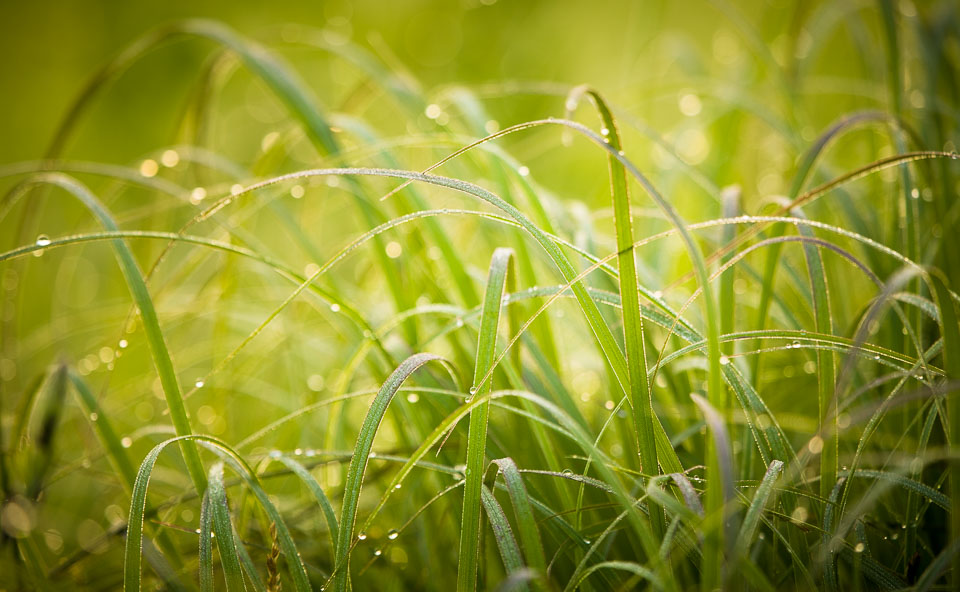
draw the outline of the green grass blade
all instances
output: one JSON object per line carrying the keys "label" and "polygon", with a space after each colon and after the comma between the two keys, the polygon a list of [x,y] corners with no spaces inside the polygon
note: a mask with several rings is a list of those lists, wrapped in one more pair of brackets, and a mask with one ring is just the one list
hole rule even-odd
{"label": "green grass blade", "polygon": [[537,525],[535,521],[526,489],[519,471],[514,461],[508,457],[493,461],[502,472],[513,507],[527,565],[542,577],[546,575],[546,562],[543,547]]}
{"label": "green grass blade", "polygon": [[734,548],[736,557],[743,559],[747,557],[762,513],[766,507],[774,490],[774,485],[782,470],[784,463],[775,459],[770,464],[761,482],[756,491],[743,520]]}
{"label": "green grass blade", "polygon": [[138,592],[141,588],[141,568],[144,520],[147,492],[153,471],[160,454],[168,445],[187,439],[201,442],[224,455],[224,460],[236,470],[251,489],[268,517],[276,524],[281,549],[285,556],[293,578],[294,588],[297,592],[310,592],[310,586],[308,577],[296,546],[279,513],[263,489],[256,474],[234,450],[218,439],[200,435],[189,435],[172,438],[157,445],[148,453],[140,466],[131,496],[125,548],[123,578],[125,592]]}
{"label": "green grass blade", "polygon": [[[623,329],[629,380],[629,398],[633,416],[635,437],[643,470],[651,476],[659,473],[659,464],[653,422],[653,410],[650,389],[648,384],[643,327],[638,294],[638,283],[634,250],[633,223],[625,169],[622,163],[612,154],[607,154],[615,219]],[[599,94],[593,91],[587,91],[597,106],[606,133],[604,137],[614,151],[623,154],[619,133],[609,107]],[[662,538],[666,525],[661,510],[650,507],[650,518],[655,535]]]}
{"label": "green grass blade", "polygon": [[[471,411],[468,435],[463,506],[460,537],[457,588],[461,592],[472,590],[476,587],[481,522],[480,509],[487,435],[487,424],[489,413],[489,405],[485,403]],[[492,390],[491,380],[478,384],[488,373],[495,357],[498,328],[507,276],[516,273],[510,268],[513,260],[513,250],[499,247],[492,256],[484,299],[479,333],[473,384],[470,389],[470,397],[487,394]]]}
{"label": "green grass blade", "polygon": [[[943,342],[943,364],[947,380],[960,380],[960,322],[956,303],[942,278],[936,273],[930,273],[930,278],[940,318],[940,330]],[[950,531],[952,540],[960,540],[960,460],[953,457],[950,461],[950,498],[951,504]],[[960,404],[954,396],[946,398],[948,438],[949,448],[955,456],[960,449]],[[951,583],[956,588],[960,588],[960,555],[954,554],[952,560]]]}
{"label": "green grass blade", "polygon": [[301,464],[295,460],[285,456],[281,456],[278,460],[292,471],[308,488],[314,496],[320,506],[327,524],[331,541],[331,548],[335,549],[338,536],[338,524],[335,512],[328,498],[314,476]]}
{"label": "green grass blade", "polygon": [[[233,533],[233,528],[230,517],[223,477],[223,463],[215,463],[211,468],[208,474],[208,490],[206,494],[215,532],[227,590],[238,591],[246,589]],[[210,533],[201,532],[201,546],[205,544],[209,545]]]}
{"label": "green grass blade", "polygon": [[[131,251],[122,239],[113,239],[112,246],[128,288],[139,310],[155,366],[156,366],[174,427],[178,436],[192,435],[192,431],[173,364],[160,326],[158,317],[141,271]],[[108,211],[88,188],[75,180],[62,174],[40,174],[34,178],[35,182],[51,184],[62,188],[80,200],[107,231],[117,231],[118,227]],[[190,477],[199,493],[206,489],[206,479],[197,448],[193,442],[182,439],[179,443]]]}
{"label": "green grass blade", "polygon": [[[481,488],[483,506],[489,522],[493,531],[495,539],[508,575],[523,569],[524,565],[520,550],[513,535],[512,529],[504,512],[494,496],[485,486]],[[520,589],[527,589],[524,584]]]}
{"label": "green grass blade", "polygon": [[413,372],[430,361],[442,361],[441,357],[431,354],[422,353],[415,354],[404,360],[383,384],[370,406],[360,430],[344,484],[344,494],[339,524],[334,581],[335,589],[339,592],[344,592],[348,587],[350,553],[353,541],[353,534],[363,477],[368,461],[374,438],[389,404],[402,384]]}

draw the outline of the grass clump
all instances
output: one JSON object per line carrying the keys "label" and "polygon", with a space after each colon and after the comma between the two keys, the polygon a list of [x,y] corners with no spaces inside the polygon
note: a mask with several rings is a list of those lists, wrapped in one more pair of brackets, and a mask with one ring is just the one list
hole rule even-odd
{"label": "grass clump", "polygon": [[[724,76],[688,75],[654,90],[677,100],[680,120],[626,106],[630,94],[574,85],[502,81],[423,90],[390,54],[306,28],[256,41],[217,21],[189,20],[166,25],[137,40],[96,74],[68,110],[42,160],[1,164],[0,349],[1,589],[440,590],[955,589],[960,581],[960,365],[960,262],[955,241],[958,211],[957,17],[949,6],[880,3],[855,9],[830,3],[797,12],[774,53],[735,6],[711,7],[749,51],[730,59],[729,33],[716,38],[703,62],[735,63],[746,82],[733,89]],[[168,143],[121,163],[83,160],[71,151],[86,119],[119,80],[180,43],[203,48],[208,57],[182,104]],[[322,88],[301,71],[317,60],[351,73],[346,88]],[[282,115],[233,130],[238,114],[265,104]],[[692,56],[704,48],[677,41]]]}

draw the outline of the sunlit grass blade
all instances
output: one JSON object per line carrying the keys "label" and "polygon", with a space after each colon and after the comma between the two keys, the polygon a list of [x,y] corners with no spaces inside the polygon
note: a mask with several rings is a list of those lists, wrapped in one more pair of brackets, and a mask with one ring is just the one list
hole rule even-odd
{"label": "sunlit grass blade", "polygon": [[767,506],[774,491],[774,486],[781,472],[784,465],[783,461],[774,460],[770,464],[760,484],[757,489],[744,517],[734,548],[735,556],[742,560],[747,557],[757,529],[762,512]]}
{"label": "sunlit grass blade", "polygon": [[[462,592],[474,589],[476,585],[481,519],[480,512],[489,410],[488,404],[484,403],[472,411],[470,416],[466,457],[465,482],[460,538],[457,589]],[[496,355],[497,335],[507,277],[515,272],[511,269],[513,250],[499,247],[494,253],[491,261],[483,304],[473,381],[470,390],[470,397],[486,394],[492,390],[491,380],[478,384],[487,374]]]}
{"label": "sunlit grass blade", "polygon": [[[943,364],[947,380],[960,380],[960,322],[956,303],[941,276],[937,272],[929,274],[940,317],[940,330],[943,343]],[[950,458],[950,497],[951,503],[950,532],[952,540],[960,540],[960,459]],[[955,455],[960,451],[960,405],[955,397],[946,397],[947,419],[949,450]],[[960,555],[954,554],[952,559],[951,582],[955,588],[960,587]]]}
{"label": "sunlit grass blade", "polygon": [[356,519],[357,509],[364,474],[369,460],[369,456],[375,436],[389,404],[402,384],[413,372],[430,361],[443,361],[440,357],[432,354],[420,353],[409,357],[397,368],[383,384],[370,406],[360,430],[344,484],[344,493],[341,511],[336,551],[336,562],[334,578],[335,589],[339,592],[344,592],[348,588],[349,574],[349,560],[354,536],[353,531]]}
{"label": "sunlit grass blade", "polygon": [[141,588],[141,566],[144,518],[146,507],[146,495],[154,468],[161,452],[170,444],[187,439],[201,442],[215,450],[223,453],[223,459],[235,469],[251,489],[264,511],[270,519],[276,525],[281,548],[283,552],[297,592],[309,592],[310,586],[306,571],[296,547],[278,511],[264,491],[255,473],[234,450],[221,441],[208,436],[196,435],[175,437],[160,443],[151,450],[142,462],[132,491],[125,548],[123,578],[125,592],[138,592]]}
{"label": "sunlit grass blade", "polygon": [[[155,366],[157,370],[177,436],[192,435],[192,430],[183,400],[178,380],[153,303],[139,267],[129,248],[122,239],[114,239],[112,245],[126,283],[140,314]],[[61,174],[47,173],[34,177],[35,182],[58,186],[76,197],[97,219],[106,231],[117,231],[118,227],[110,214],[93,193],[76,180]],[[198,452],[194,443],[182,439],[179,443],[190,476],[197,490],[201,492],[206,488],[206,478]]]}
{"label": "sunlit grass blade", "polygon": [[502,473],[515,513],[526,564],[542,577],[546,575],[546,562],[539,531],[536,524],[523,480],[515,463],[511,458],[507,457],[493,461]]}
{"label": "sunlit grass blade", "polygon": [[295,460],[282,455],[278,460],[296,474],[304,484],[308,487],[320,506],[328,526],[331,543],[331,549],[335,550],[338,537],[338,523],[333,507],[328,498],[314,476],[301,464]]}
{"label": "sunlit grass blade", "polygon": [[[507,573],[511,574],[522,569],[524,565],[520,550],[513,535],[512,529],[503,510],[492,493],[485,487],[481,486],[481,491],[483,506],[491,527]],[[521,589],[526,589],[526,586],[521,586]]]}
{"label": "sunlit grass blade", "polygon": [[[240,562],[233,535],[233,527],[230,518],[223,478],[223,463],[215,463],[210,469],[208,476],[208,489],[205,494],[204,505],[207,509],[207,513],[212,520],[205,521],[201,519],[200,545],[209,547],[211,535],[216,532],[216,538],[227,590],[239,591],[246,589],[241,570]],[[201,574],[206,571],[212,576],[212,565],[204,566],[204,562],[201,558]],[[210,532],[211,521],[214,527],[214,532]],[[212,563],[212,555],[208,560]]]}

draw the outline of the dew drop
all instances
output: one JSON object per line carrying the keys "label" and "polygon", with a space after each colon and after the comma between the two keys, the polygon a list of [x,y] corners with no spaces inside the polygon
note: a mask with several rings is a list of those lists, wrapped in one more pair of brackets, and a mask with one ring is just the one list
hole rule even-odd
{"label": "dew drop", "polygon": [[625,156],[625,152],[623,150],[619,150],[618,153],[618,155],[622,157]]}
{"label": "dew drop", "polygon": [[608,136],[610,133],[609,129],[605,127],[600,130],[602,136]]}
{"label": "dew drop", "polygon": [[281,457],[282,453],[278,450],[271,450],[269,453],[270,458],[277,459]]}
{"label": "dew drop", "polygon": [[341,309],[340,305],[336,303],[331,303],[330,306],[330,310],[335,313],[339,312]]}
{"label": "dew drop", "polygon": [[573,471],[571,469],[567,468],[568,469],[563,469],[562,474],[565,475],[569,476],[573,475]]}
{"label": "dew drop", "polygon": [[725,355],[720,357],[719,362],[722,365],[727,365],[730,363],[730,359],[726,356]]}
{"label": "dew drop", "polygon": [[387,538],[390,540],[394,540],[398,538],[399,534],[399,533],[396,529],[392,529],[387,533]]}
{"label": "dew drop", "polygon": [[46,246],[51,243],[51,239],[45,234],[42,234],[37,237],[36,241],[36,245],[41,246]]}
{"label": "dew drop", "polygon": [[477,392],[478,388],[474,386],[469,389],[469,393],[474,396]]}
{"label": "dew drop", "polygon": [[456,321],[456,327],[462,327],[464,326],[464,322],[463,319],[459,318]]}
{"label": "dew drop", "polygon": [[299,448],[296,448],[294,451],[294,455],[296,456],[300,456],[303,454],[303,450]]}
{"label": "dew drop", "polygon": [[365,533],[361,532],[357,534],[357,539],[360,541],[366,540],[367,539],[367,535]]}
{"label": "dew drop", "polygon": [[419,395],[416,393],[411,393],[407,395],[407,401],[410,403],[417,403],[419,400]]}
{"label": "dew drop", "polygon": [[398,490],[402,488],[402,484],[401,483],[398,483],[394,486],[394,490]]}
{"label": "dew drop", "polygon": [[801,346],[800,342],[798,340],[794,340],[791,347],[795,349],[799,349]]}
{"label": "dew drop", "polygon": [[94,412],[91,412],[89,416],[90,420],[93,421],[97,421],[98,419],[98,413]]}
{"label": "dew drop", "polygon": [[856,553],[860,553],[864,552],[865,548],[865,547],[864,543],[860,542],[853,548]]}
{"label": "dew drop", "polygon": [[374,552],[374,556],[378,557],[382,555],[382,550],[378,549]]}
{"label": "dew drop", "polygon": [[128,341],[125,339],[121,339],[118,344],[119,349],[125,349],[128,345]]}
{"label": "dew drop", "polygon": [[517,170],[518,174],[523,177],[527,177],[530,173],[530,169],[528,167],[524,166],[520,166]]}
{"label": "dew drop", "polygon": [[198,379],[195,383],[195,387],[198,388],[198,389],[203,387],[205,383],[204,382],[202,379]]}
{"label": "dew drop", "polygon": [[132,445],[132,439],[129,437],[125,437],[121,439],[121,444],[123,448],[130,448]]}

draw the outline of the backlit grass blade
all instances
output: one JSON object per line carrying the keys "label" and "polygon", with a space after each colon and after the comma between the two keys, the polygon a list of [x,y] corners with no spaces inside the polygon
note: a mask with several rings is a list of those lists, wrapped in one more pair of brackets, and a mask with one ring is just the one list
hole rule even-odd
{"label": "backlit grass blade", "polygon": [[[492,493],[486,487],[482,487],[481,492],[484,509],[492,530],[505,567],[509,575],[522,569],[524,565],[520,550],[513,535],[512,529],[503,510]],[[526,589],[526,586],[521,586],[521,589]]]}
{"label": "backlit grass blade", "polygon": [[370,406],[360,430],[344,484],[344,489],[336,551],[336,562],[334,578],[335,589],[339,592],[343,592],[347,589],[349,577],[349,560],[354,536],[353,534],[363,477],[368,461],[374,438],[390,402],[402,384],[413,372],[430,361],[442,361],[441,357],[431,354],[422,353],[415,354],[404,360],[383,384]]}
{"label": "backlit grass blade", "polygon": [[[192,430],[182,397],[178,380],[159,322],[153,303],[139,267],[129,248],[122,239],[113,239],[112,246],[128,288],[140,313],[143,325],[174,427],[178,436],[192,435]],[[34,177],[35,182],[50,184],[62,188],[78,199],[97,219],[106,231],[117,231],[118,227],[110,214],[91,191],[79,182],[65,175],[54,173],[45,173]],[[179,444],[190,476],[199,493],[206,489],[206,478],[198,452],[194,443],[187,440],[180,440]]]}
{"label": "backlit grass blade", "polygon": [[[823,499],[828,498],[836,478],[838,463],[838,419],[836,386],[835,382],[836,372],[834,356],[829,350],[817,350],[818,405],[819,409],[819,437],[822,442],[822,449],[820,453],[820,494]],[[814,243],[804,243],[804,248],[813,297],[816,332],[820,333],[833,334],[833,317],[831,313],[827,277],[819,249]],[[811,237],[813,233],[809,227],[799,225],[798,230],[803,236]]]}
{"label": "backlit grass blade", "polygon": [[[223,478],[223,463],[215,463],[211,468],[208,474],[208,490],[205,495],[214,528],[226,585],[228,591],[238,591],[246,589],[242,573],[231,522]],[[201,547],[205,544],[209,545],[210,532],[201,532]],[[200,570],[204,569],[203,561]]]}
{"label": "backlit grass blade", "polygon": [[[489,409],[488,403],[484,403],[471,412],[469,425],[466,460],[464,494],[460,537],[457,588],[461,592],[475,589],[479,550],[481,519],[480,512]],[[489,393],[493,389],[490,379],[481,385],[477,383],[487,374],[496,355],[497,336],[504,292],[508,276],[516,273],[510,268],[513,258],[512,250],[500,247],[494,253],[491,261],[483,304],[473,381],[470,391],[470,397]]]}
{"label": "backlit grass blade", "polygon": [[[929,275],[939,312],[941,337],[943,341],[943,364],[947,380],[960,380],[960,322],[956,303],[946,285],[945,280],[935,271]],[[952,540],[960,540],[960,459],[950,458],[950,497],[951,503],[950,532]],[[960,451],[960,405],[955,396],[946,396],[948,438],[949,448],[955,457]],[[952,562],[951,581],[954,588],[960,588],[960,555],[953,554]]]}
{"label": "backlit grass blade", "polygon": [[320,506],[328,526],[331,543],[331,548],[335,550],[338,536],[338,525],[336,516],[333,508],[328,498],[314,476],[301,464],[295,460],[285,456],[281,456],[278,460],[296,474],[312,493]]}
{"label": "backlit grass blade", "polygon": [[[728,574],[724,574],[725,548],[730,542],[730,503],[734,496],[732,454],[728,435],[720,414],[703,398],[696,394],[690,394],[691,398],[703,414],[714,442],[717,465],[710,475],[714,483],[708,483],[707,494],[708,502],[706,510],[704,540],[702,586],[704,590],[713,590],[708,587],[724,581]],[[720,499],[710,504],[711,489],[720,495]]]}
{"label": "backlit grass blade", "polygon": [[757,489],[744,517],[734,548],[736,557],[748,562],[747,557],[757,529],[761,515],[774,492],[774,486],[785,463],[775,460],[770,463],[760,484]]}
{"label": "backlit grass blade", "polygon": [[[647,369],[642,318],[640,311],[635,254],[633,248],[633,223],[625,169],[623,165],[613,154],[608,154],[608,163],[615,220],[618,255],[619,283],[622,309],[623,333],[629,380],[629,398],[633,416],[635,437],[644,473],[655,476],[659,471],[651,395],[647,379]],[[618,130],[608,106],[599,94],[591,90],[586,90],[597,106],[603,124],[604,138],[614,150],[622,154],[623,150]],[[655,536],[662,536],[666,528],[664,518],[660,509],[651,507],[649,513]]]}
{"label": "backlit grass blade", "polygon": [[264,491],[256,474],[234,450],[221,441],[208,436],[195,435],[173,437],[157,445],[149,452],[140,466],[132,492],[125,547],[123,579],[125,592],[138,592],[141,588],[141,566],[144,518],[148,486],[159,455],[170,444],[188,439],[201,442],[222,453],[224,458],[240,475],[253,492],[267,516],[277,525],[278,538],[297,592],[310,592],[310,586],[306,571],[296,547],[278,511]]}
{"label": "backlit grass blade", "polygon": [[523,480],[515,463],[511,458],[505,457],[494,461],[503,475],[513,507],[527,565],[543,577],[546,575],[546,562],[539,531],[536,524]]}

